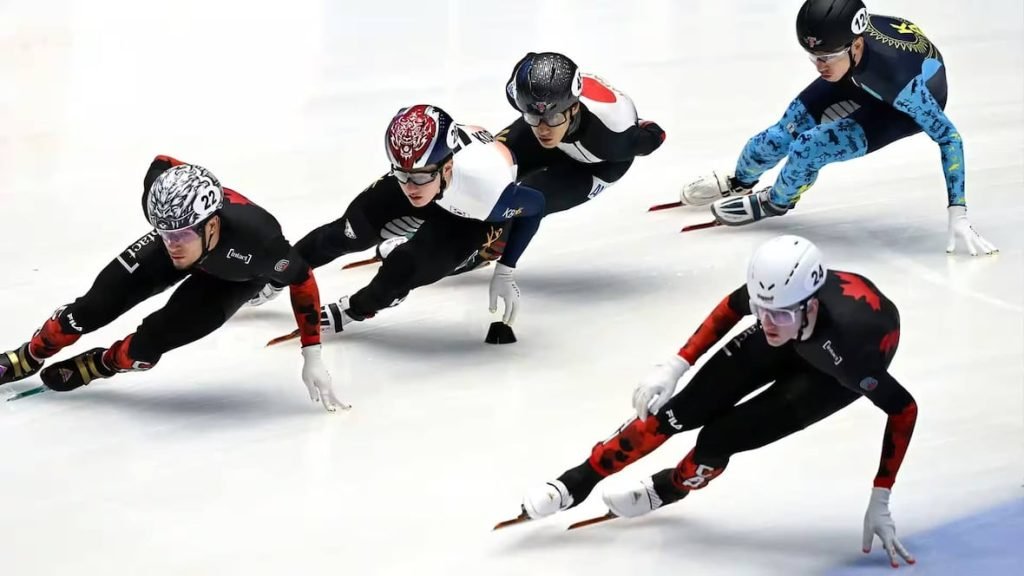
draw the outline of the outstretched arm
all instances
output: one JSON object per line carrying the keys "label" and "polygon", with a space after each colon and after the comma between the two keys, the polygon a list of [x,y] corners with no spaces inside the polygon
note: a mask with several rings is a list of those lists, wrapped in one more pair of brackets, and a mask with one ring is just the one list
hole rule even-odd
{"label": "outstretched arm", "polygon": [[727,334],[744,316],[750,314],[749,301],[749,295],[745,285],[737,289],[724,299],[716,306],[682,348],[678,351],[678,356],[692,366],[697,360]]}

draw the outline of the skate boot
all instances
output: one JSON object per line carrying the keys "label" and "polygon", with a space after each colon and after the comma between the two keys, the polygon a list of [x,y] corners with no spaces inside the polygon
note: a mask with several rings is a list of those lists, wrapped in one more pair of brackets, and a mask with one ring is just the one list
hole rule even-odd
{"label": "skate boot", "polygon": [[767,217],[779,216],[784,215],[793,205],[782,206],[771,202],[772,187],[769,186],[755,193],[744,196],[722,199],[714,202],[711,208],[711,212],[720,224],[731,226],[741,226],[755,222]]}
{"label": "skate boot", "polygon": [[0,354],[0,385],[2,385],[24,379],[36,373],[42,367],[44,360],[36,359],[30,352],[30,343],[26,342],[17,349],[5,352]]}
{"label": "skate boot", "polygon": [[530,488],[523,497],[522,510],[532,519],[537,519],[552,515],[560,511],[566,510],[575,504],[565,485],[559,479]]}
{"label": "skate boot", "polygon": [[567,509],[585,500],[596,485],[603,477],[592,468],[587,460],[580,465],[565,472],[558,479],[533,487],[525,494],[522,505],[523,511],[533,519],[545,517]]}
{"label": "skate boot", "polygon": [[650,477],[642,479],[635,485],[605,492],[602,497],[610,512],[620,518],[632,518],[646,514],[663,506],[680,500],[688,494],[689,490],[682,490],[673,485],[671,479],[674,469],[666,469]]}
{"label": "skate boot", "polygon": [[109,378],[117,372],[105,364],[103,357],[106,350],[102,348],[95,348],[71,358],[50,365],[39,374],[45,385],[52,390],[62,392],[69,391],[88,384],[95,380]]}
{"label": "skate boot", "polygon": [[722,172],[712,172],[711,176],[704,176],[682,187],[680,194],[680,202],[687,206],[703,206],[718,200],[732,196],[741,196],[750,194],[755,183],[743,183],[737,180],[733,175]]}

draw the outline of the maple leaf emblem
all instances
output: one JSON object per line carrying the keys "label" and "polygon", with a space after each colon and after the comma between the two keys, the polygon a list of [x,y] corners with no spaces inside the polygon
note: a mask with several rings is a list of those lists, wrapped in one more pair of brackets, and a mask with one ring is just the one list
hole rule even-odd
{"label": "maple leaf emblem", "polygon": [[836,276],[840,279],[841,283],[842,294],[855,300],[863,299],[875,312],[880,311],[881,307],[880,297],[878,293],[871,289],[865,281],[860,277],[853,274],[841,272],[836,272]]}
{"label": "maple leaf emblem", "polygon": [[232,204],[241,205],[248,205],[252,202],[237,192],[227,188],[223,188],[224,196],[228,203]]}
{"label": "maple leaf emblem", "polygon": [[899,342],[900,333],[900,329],[894,329],[885,335],[880,342],[879,348],[882,353],[887,355],[890,354],[893,349],[895,349]]}

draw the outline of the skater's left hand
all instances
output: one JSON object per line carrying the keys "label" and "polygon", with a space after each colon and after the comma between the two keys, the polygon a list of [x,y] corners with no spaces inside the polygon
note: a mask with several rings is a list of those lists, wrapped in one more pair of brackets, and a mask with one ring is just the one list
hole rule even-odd
{"label": "skater's left hand", "polygon": [[499,262],[496,266],[490,285],[489,292],[490,302],[489,309],[492,313],[497,311],[499,297],[504,301],[505,307],[503,318],[504,323],[511,326],[516,317],[520,295],[520,291],[515,281],[514,274],[514,269]]}
{"label": "skater's left hand", "polygon": [[976,256],[979,250],[987,255],[998,252],[997,248],[979,234],[975,230],[968,220],[966,214],[966,206],[948,206],[948,233],[947,254],[955,251],[958,240],[963,243],[972,256]]}
{"label": "skater's left hand", "polygon": [[285,289],[282,287],[278,287],[268,283],[254,296],[246,303],[250,306],[260,306],[276,298]]}
{"label": "skater's left hand", "polygon": [[335,412],[338,408],[347,409],[351,407],[337,399],[333,391],[331,377],[322,361],[322,348],[320,344],[302,347],[302,354],[304,361],[302,372],[302,378],[309,392],[311,400],[322,403],[325,409],[330,412]]}
{"label": "skater's left hand", "polygon": [[909,565],[915,564],[916,560],[902,544],[896,536],[895,525],[889,507],[890,489],[874,486],[864,521],[863,544],[862,550],[865,554],[870,552],[874,538],[877,535],[889,557],[891,566],[895,568],[899,568],[897,553]]}
{"label": "skater's left hand", "polygon": [[639,128],[653,135],[655,139],[654,141],[653,148],[649,151],[644,150],[642,155],[649,154],[661,146],[666,138],[666,131],[654,121],[640,119],[638,123]]}

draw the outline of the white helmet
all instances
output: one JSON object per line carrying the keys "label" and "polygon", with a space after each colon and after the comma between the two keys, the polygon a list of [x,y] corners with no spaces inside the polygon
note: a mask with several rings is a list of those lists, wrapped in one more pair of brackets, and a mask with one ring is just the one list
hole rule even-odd
{"label": "white helmet", "polygon": [[794,235],[783,235],[767,241],[756,250],[750,261],[747,276],[747,286],[752,305],[768,309],[784,309],[803,302],[812,296],[824,285],[827,269],[824,265],[821,251],[810,240]]}
{"label": "white helmet", "polygon": [[203,222],[222,208],[224,199],[223,190],[215,176],[206,169],[197,165],[182,164],[164,171],[151,185],[146,201],[146,216],[151,225],[161,231],[173,231],[187,228]]}

